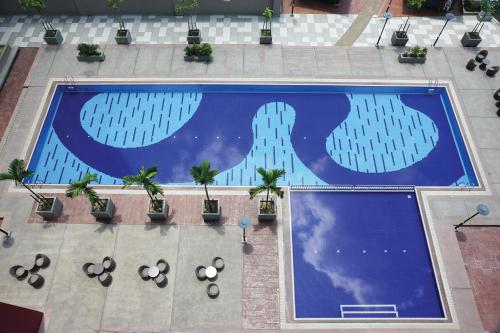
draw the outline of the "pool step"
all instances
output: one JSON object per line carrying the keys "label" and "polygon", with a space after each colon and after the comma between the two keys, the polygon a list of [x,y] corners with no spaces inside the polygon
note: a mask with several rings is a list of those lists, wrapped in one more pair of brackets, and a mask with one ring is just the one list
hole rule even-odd
{"label": "pool step", "polygon": [[392,304],[358,304],[354,305],[340,305],[341,318],[399,318],[398,311],[396,305]]}

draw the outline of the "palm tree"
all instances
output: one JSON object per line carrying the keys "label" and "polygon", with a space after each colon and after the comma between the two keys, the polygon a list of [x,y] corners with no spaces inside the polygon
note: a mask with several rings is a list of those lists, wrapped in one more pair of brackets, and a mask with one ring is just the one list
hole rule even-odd
{"label": "palm tree", "polygon": [[104,210],[104,202],[100,199],[98,195],[93,188],[89,187],[90,182],[97,180],[97,174],[91,174],[87,172],[84,177],[80,180],[76,180],[71,183],[66,191],[66,196],[70,198],[74,198],[78,196],[83,195],[88,199],[91,204],[92,208],[97,208],[100,210]]}
{"label": "palm tree", "polygon": [[212,206],[211,200],[210,200],[207,188],[207,184],[211,184],[215,181],[214,177],[220,172],[216,169],[210,170],[211,165],[209,161],[204,161],[198,166],[193,166],[190,172],[196,184],[204,185],[206,196],[205,207],[207,212],[211,212],[215,211]]}
{"label": "palm tree", "polygon": [[126,176],[122,178],[124,184],[121,188],[128,188],[133,185],[141,185],[146,191],[151,201],[154,210],[157,210],[161,207],[158,207],[159,201],[156,197],[156,195],[161,194],[163,197],[163,189],[156,183],[152,179],[157,176],[158,172],[158,167],[154,166],[147,169],[141,167],[138,174]]}
{"label": "palm tree", "polygon": [[24,178],[33,176],[33,172],[25,169],[24,160],[20,159],[13,159],[10,164],[7,172],[0,173],[0,181],[5,180],[14,180],[16,187],[19,183],[26,188],[32,194],[34,198],[37,202],[42,204],[42,207],[40,207],[40,210],[45,210],[50,209],[52,204],[50,200],[46,199],[43,195],[36,194],[31,188],[24,183]]}
{"label": "palm tree", "polygon": [[285,175],[285,170],[281,169],[270,169],[267,171],[261,167],[256,170],[261,175],[263,183],[260,185],[249,190],[250,198],[252,199],[258,194],[266,191],[266,200],[265,209],[268,210],[269,196],[271,192],[275,194],[280,198],[283,198],[284,193],[280,186],[278,188],[277,183],[278,179]]}

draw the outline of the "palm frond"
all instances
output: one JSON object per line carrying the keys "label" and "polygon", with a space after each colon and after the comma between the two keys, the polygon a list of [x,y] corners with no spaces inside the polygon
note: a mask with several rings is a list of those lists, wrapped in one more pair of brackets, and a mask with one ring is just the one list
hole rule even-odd
{"label": "palm frond", "polygon": [[211,169],[211,165],[209,161],[204,161],[198,166],[193,166],[191,169],[191,174],[194,180],[197,184],[206,185],[212,184],[215,180],[215,176],[220,172],[216,169]]}
{"label": "palm frond", "polygon": [[267,189],[264,185],[260,185],[255,187],[249,190],[250,198],[252,199],[258,194],[266,191]]}
{"label": "palm frond", "polygon": [[17,186],[18,183],[23,183],[24,178],[33,176],[33,172],[30,171],[25,169],[24,160],[20,159],[13,159],[10,164],[7,172],[0,173],[0,180],[13,180]]}

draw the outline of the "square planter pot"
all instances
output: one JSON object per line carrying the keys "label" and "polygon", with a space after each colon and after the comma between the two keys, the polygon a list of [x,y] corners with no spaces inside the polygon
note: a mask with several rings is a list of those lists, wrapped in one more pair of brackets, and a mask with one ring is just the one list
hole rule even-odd
{"label": "square planter pot", "polygon": [[47,30],[45,33],[44,37],[43,37],[45,42],[50,45],[57,45],[62,43],[63,39],[63,38],[59,30]]}
{"label": "square planter pot", "polygon": [[115,40],[117,43],[118,44],[130,44],[132,40],[131,34],[129,30],[118,30],[116,35],[115,36]]}
{"label": "square planter pot", "polygon": [[272,37],[271,32],[272,31],[268,30],[261,29],[261,31],[259,43],[262,44],[272,44]]}
{"label": "square planter pot", "polygon": [[272,212],[263,211],[262,208],[265,204],[267,200],[260,200],[258,208],[258,221],[262,223],[270,222],[274,222],[276,219],[276,209],[275,202],[271,199],[270,201],[269,199],[269,204],[272,208],[271,210]]}
{"label": "square planter pot", "polygon": [[162,202],[162,208],[161,212],[157,212],[151,211],[151,208],[152,204],[150,199],[149,203],[147,216],[148,215],[151,221],[163,221],[167,219],[169,207],[165,199],[161,200],[156,200]]}
{"label": "square planter pot", "polygon": [[478,33],[465,32],[461,40],[462,46],[467,47],[476,47],[482,40]]}
{"label": "square planter pot", "polygon": [[216,212],[209,212],[211,213],[205,212],[205,204],[206,200],[205,198],[202,202],[202,215],[204,222],[210,223],[219,221],[221,214],[221,208],[219,204],[219,200],[217,199],[211,199],[213,205],[213,202],[216,202],[216,208],[217,206]]}
{"label": "square planter pot", "polygon": [[406,37],[398,37],[397,34],[399,32],[395,31],[397,32],[393,32],[391,39],[391,44],[394,46],[406,46],[407,43],[409,39],[406,34]]}
{"label": "square planter pot", "polygon": [[37,207],[36,214],[40,215],[41,216],[46,220],[51,220],[55,219],[60,216],[62,209],[63,206],[60,200],[56,197],[46,197],[46,200],[51,200],[52,204],[49,210],[40,210],[40,203]]}
{"label": "square planter pot", "polygon": [[97,62],[95,61],[101,62],[105,60],[105,56],[104,53],[100,53],[96,55],[85,56],[87,55],[78,55],[77,57],[78,61],[85,62]]}
{"label": "square planter pot", "polygon": [[105,198],[107,199],[100,199],[104,201],[105,201],[105,209],[102,211],[96,211],[93,207],[91,210],[91,214],[98,220],[110,220],[113,218],[114,212],[114,205],[111,199],[109,198]]}
{"label": "square planter pot", "polygon": [[200,44],[201,42],[201,38],[200,31],[198,30],[190,30],[188,33],[187,40],[188,44]]}
{"label": "square planter pot", "polygon": [[404,56],[401,54],[399,55],[398,56],[398,61],[401,63],[420,64],[424,64],[426,60],[426,57],[414,57]]}

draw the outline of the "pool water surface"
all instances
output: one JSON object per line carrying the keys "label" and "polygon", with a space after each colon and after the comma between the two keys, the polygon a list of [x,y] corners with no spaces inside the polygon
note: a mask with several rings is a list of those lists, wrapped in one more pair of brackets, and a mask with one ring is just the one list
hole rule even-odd
{"label": "pool water surface", "polygon": [[141,166],[157,166],[160,171],[157,180],[163,184],[192,184],[189,168],[207,159],[221,172],[216,178],[216,185],[246,186],[259,184],[260,180],[256,171],[257,167],[285,169],[286,174],[280,185],[316,185],[339,184],[441,186],[467,185],[476,187],[478,183],[445,88],[437,88],[434,94],[428,95],[425,87],[306,85],[137,84],[116,84],[112,85],[82,84],[71,88],[63,85],[57,86],[29,164],[29,169],[34,172],[31,182],[53,184],[67,184],[88,172],[97,173],[99,184],[120,184],[123,176],[136,173]]}

